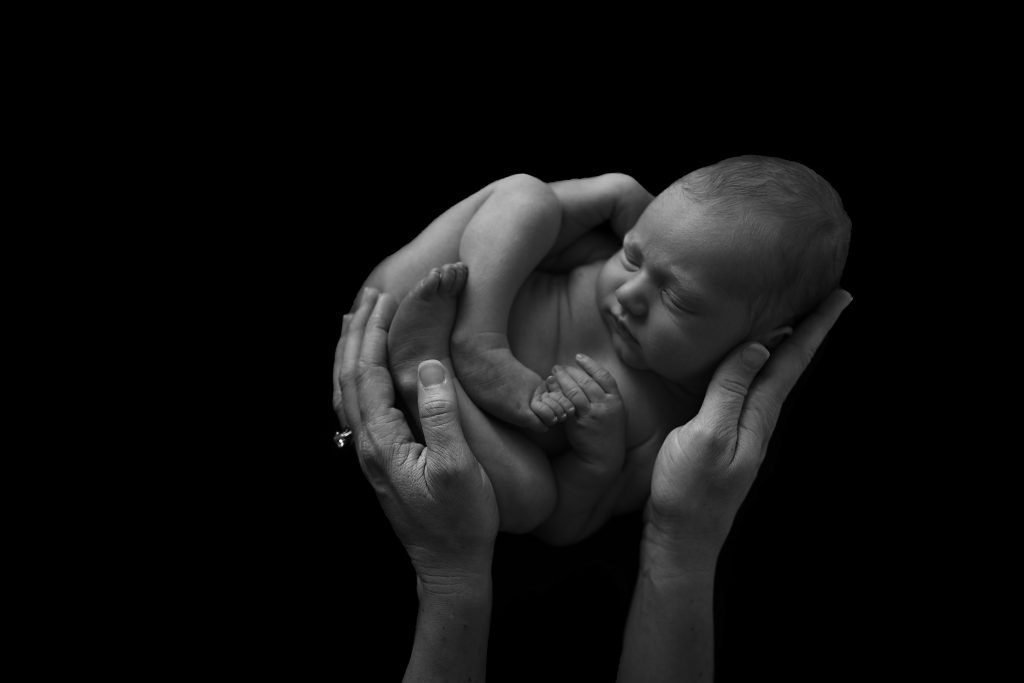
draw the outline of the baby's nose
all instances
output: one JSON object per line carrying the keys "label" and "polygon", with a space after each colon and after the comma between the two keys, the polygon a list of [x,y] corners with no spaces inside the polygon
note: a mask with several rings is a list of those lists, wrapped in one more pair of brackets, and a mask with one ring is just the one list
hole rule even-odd
{"label": "baby's nose", "polygon": [[621,285],[616,291],[616,297],[622,307],[626,313],[633,317],[643,317],[647,311],[647,305],[646,296],[638,278],[635,278]]}

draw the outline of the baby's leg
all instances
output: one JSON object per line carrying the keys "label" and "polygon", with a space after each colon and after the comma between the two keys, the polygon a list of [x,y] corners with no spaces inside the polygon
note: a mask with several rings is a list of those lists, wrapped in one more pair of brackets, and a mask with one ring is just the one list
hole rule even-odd
{"label": "baby's leg", "polygon": [[504,180],[500,180],[485,187],[451,207],[431,222],[417,237],[377,265],[364,283],[363,287],[372,287],[393,296],[400,302],[432,269],[459,260],[459,247],[467,224],[483,203]]}
{"label": "baby's leg", "polygon": [[530,407],[534,391],[542,382],[541,377],[520,363],[511,353],[507,333],[509,315],[516,296],[529,275],[549,253],[559,234],[561,222],[561,207],[556,196],[547,184],[528,176],[514,176],[498,184],[469,220],[460,242],[460,259],[468,265],[469,281],[461,300],[451,340],[453,361],[461,382],[474,402],[489,413],[512,424],[537,431],[544,431],[546,427]]}
{"label": "baby's leg", "polygon": [[463,392],[453,370],[449,356],[449,339],[457,308],[456,300],[466,281],[466,267],[461,264],[450,264],[430,271],[402,301],[393,320],[388,336],[389,360],[393,376],[407,406],[415,406],[417,401],[417,367],[422,360],[437,359],[447,366],[458,396],[460,421],[469,446],[490,478],[498,503],[502,530],[520,533],[529,531],[545,520],[554,508],[556,494],[550,463],[539,447],[512,429],[485,416]]}

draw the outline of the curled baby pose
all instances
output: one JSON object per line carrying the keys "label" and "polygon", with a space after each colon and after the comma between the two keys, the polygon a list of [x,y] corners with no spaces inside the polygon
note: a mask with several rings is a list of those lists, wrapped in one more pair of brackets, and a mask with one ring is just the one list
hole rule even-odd
{"label": "curled baby pose", "polygon": [[366,283],[401,300],[389,334],[389,362],[400,392],[414,405],[418,362],[435,357],[453,370],[464,433],[493,484],[504,531],[534,532],[551,543],[572,543],[594,532],[612,515],[640,508],[648,496],[653,460],[668,433],[695,415],[715,366],[736,345],[757,340],[771,349],[789,333],[791,326],[837,285],[846,256],[850,225],[837,194],[825,180],[803,165],[779,159],[752,156],[728,159],[685,175],[655,197],[627,175],[615,174],[549,183],[521,174],[494,182],[443,213],[412,242],[379,265]]}

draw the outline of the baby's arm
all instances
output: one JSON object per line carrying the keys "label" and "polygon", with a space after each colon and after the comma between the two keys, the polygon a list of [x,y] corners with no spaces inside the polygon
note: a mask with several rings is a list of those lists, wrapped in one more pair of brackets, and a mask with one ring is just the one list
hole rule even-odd
{"label": "baby's arm", "polygon": [[521,427],[542,431],[546,428],[530,406],[532,392],[541,379],[511,355],[507,334],[508,317],[516,296],[526,279],[545,259],[560,266],[592,251],[592,244],[577,244],[581,236],[607,222],[615,232],[625,233],[650,201],[650,195],[633,179],[621,174],[608,174],[593,178],[563,181],[549,185],[528,176],[513,176],[502,181],[472,215],[461,238],[458,258],[468,266],[469,282],[460,302],[458,319],[452,336],[453,362],[461,381],[473,401],[494,415]]}
{"label": "baby's arm", "polygon": [[[603,232],[594,229],[607,224],[619,238],[629,230],[652,199],[652,195],[631,177],[617,172],[589,178],[559,181],[548,184],[560,204],[562,216],[551,252],[544,257],[543,266],[553,265],[550,270],[564,271],[602,257],[587,258],[595,244],[607,242],[615,247],[608,254],[620,248],[621,239],[607,239]],[[377,265],[362,286],[389,293],[399,301],[433,269],[459,260],[461,240],[468,224],[481,207],[496,191],[503,192],[511,186],[535,180],[526,175],[514,175],[493,182],[451,207],[422,230],[417,237]]]}
{"label": "baby's arm", "polygon": [[653,199],[652,195],[630,176],[619,173],[610,173],[592,178],[557,181],[550,184],[562,207],[563,219],[562,232],[571,242],[557,241],[551,253],[540,265],[541,269],[551,272],[566,272],[578,266],[607,258],[620,248],[622,239]]}
{"label": "baby's arm", "polygon": [[537,535],[549,543],[561,545],[578,541],[595,531],[611,514],[616,498],[614,494],[615,485],[621,475],[627,454],[625,438],[626,414],[614,377],[590,358],[581,354],[576,357],[579,368],[556,366],[546,384],[548,391],[539,396],[559,421],[566,420],[566,435],[573,449],[554,460],[552,464],[557,488],[557,500],[554,512],[536,531]]}
{"label": "baby's arm", "polygon": [[653,200],[653,196],[630,176],[619,173],[610,173],[590,178],[558,181],[550,184],[563,209],[563,228],[572,238],[564,243],[556,243],[556,248],[562,248],[580,236],[598,226],[607,224],[618,238],[622,237],[633,227],[640,215]]}

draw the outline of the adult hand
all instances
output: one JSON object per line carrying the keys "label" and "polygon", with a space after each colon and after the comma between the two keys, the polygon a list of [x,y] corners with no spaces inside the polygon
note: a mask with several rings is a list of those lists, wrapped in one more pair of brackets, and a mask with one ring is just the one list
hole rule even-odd
{"label": "adult hand", "polygon": [[336,387],[334,406],[342,425],[352,429],[361,468],[375,490],[383,510],[411,558],[422,588],[445,587],[489,575],[498,523],[496,499],[488,476],[470,451],[460,427],[454,385],[440,362],[428,359],[419,365],[418,409],[425,445],[416,442],[402,412],[396,408],[393,384],[386,364],[387,332],[398,305],[392,297],[367,288],[357,302],[352,313],[345,316],[335,358]]}
{"label": "adult hand", "polygon": [[836,290],[769,356],[769,350],[757,343],[740,346],[722,362],[711,381],[700,411],[692,420],[670,433],[659,452],[653,470],[651,493],[645,511],[645,555],[657,554],[655,561],[663,570],[712,570],[737,512],[751,486],[763,460],[784,400],[811,360],[815,352],[852,297],[845,290]]}
{"label": "adult hand", "polygon": [[812,358],[814,353],[851,298],[847,292],[837,289],[771,354],[762,344],[743,344],[721,363],[710,384],[700,411],[691,421],[669,433],[659,452],[653,469],[651,493],[646,506],[640,570],[626,626],[618,681],[671,681],[712,680],[714,668],[713,590],[717,559],[736,514],[757,474],[784,400]]}

